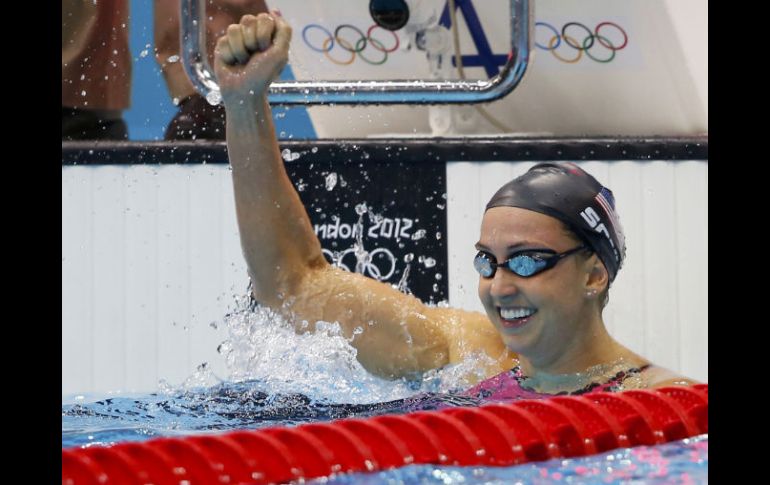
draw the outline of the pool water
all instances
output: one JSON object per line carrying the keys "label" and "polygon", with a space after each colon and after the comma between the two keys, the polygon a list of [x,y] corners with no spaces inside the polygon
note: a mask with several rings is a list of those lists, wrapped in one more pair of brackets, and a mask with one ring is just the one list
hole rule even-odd
{"label": "pool water", "polygon": [[[140,441],[155,437],[217,432],[236,429],[252,429],[280,425],[289,426],[308,422],[425,410],[482,403],[480,401],[446,393],[427,393],[384,403],[352,404],[315,400],[303,394],[270,394],[257,390],[260,386],[257,381],[221,384],[204,390],[181,392],[173,396],[155,394],[139,398],[110,398],[93,403],[64,405],[62,411],[62,447],[89,446],[127,441]],[[427,465],[414,465],[398,469],[366,474],[359,473],[315,480],[308,483],[351,484],[535,484],[555,482],[581,484],[698,484],[708,482],[708,434],[660,445],[619,449],[600,454],[570,459],[557,459],[508,467],[462,467]]]}
{"label": "pool water", "polygon": [[[308,422],[484,404],[484,400],[459,396],[455,392],[471,386],[468,378],[483,362],[483,356],[412,379],[389,381],[372,376],[358,363],[354,349],[335,324],[324,324],[313,334],[296,335],[280,317],[266,309],[255,308],[243,299],[236,310],[224,318],[230,337],[218,347],[230,372],[226,378],[216,377],[205,363],[180,386],[161,383],[159,392],[131,397],[117,396],[93,400],[81,396],[65,399],[62,408],[62,448],[113,444],[126,441],[141,441],[160,436],[177,436],[276,426],[291,426]],[[706,483],[708,468],[708,436],[702,436],[651,447],[634,447],[586,457],[554,460],[508,467],[458,467],[422,465],[369,474],[343,475],[311,483],[424,483],[533,484],[560,481],[566,483]]]}
{"label": "pool water", "polygon": [[354,484],[365,485],[386,484],[442,484],[536,485],[559,483],[591,485],[607,484],[660,485],[679,484],[684,485],[708,483],[708,434],[652,447],[644,446],[614,450],[610,452],[578,458],[551,460],[508,467],[465,467],[422,465],[414,465],[392,470],[367,474],[359,473],[309,481],[309,484],[327,483],[331,485]]}

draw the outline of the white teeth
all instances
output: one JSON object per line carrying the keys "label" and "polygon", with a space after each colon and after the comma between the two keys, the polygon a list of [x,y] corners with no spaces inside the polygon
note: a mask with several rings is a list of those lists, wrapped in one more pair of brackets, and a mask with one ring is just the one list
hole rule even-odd
{"label": "white teeth", "polygon": [[500,313],[502,318],[507,320],[527,317],[535,313],[535,310],[531,309],[517,308],[513,309],[509,309],[501,308]]}

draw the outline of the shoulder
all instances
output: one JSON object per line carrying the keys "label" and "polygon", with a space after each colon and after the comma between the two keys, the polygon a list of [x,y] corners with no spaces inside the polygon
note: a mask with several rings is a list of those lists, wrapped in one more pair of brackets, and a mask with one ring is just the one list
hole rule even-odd
{"label": "shoulder", "polygon": [[491,346],[501,349],[504,345],[496,329],[486,316],[478,312],[468,311],[454,308],[440,307],[428,307],[425,314],[438,323],[447,340],[462,345],[462,347],[471,352]]}
{"label": "shoulder", "polygon": [[643,372],[648,388],[658,388],[672,386],[689,386],[701,383],[700,382],[662,367],[652,365]]}
{"label": "shoulder", "polygon": [[388,285],[361,275],[322,265],[309,276],[304,277],[294,294],[292,309],[309,321],[351,321],[354,327],[363,322],[375,323],[356,339],[358,347],[370,344],[377,352],[360,351],[359,356],[372,354],[376,360],[390,361],[404,342],[404,330],[409,334],[409,351],[411,356],[419,362],[418,367],[425,370],[464,361],[481,351],[489,358],[479,359],[484,375],[490,376],[513,367],[512,353],[506,348],[498,332],[484,314],[452,308],[428,306],[412,295],[407,295]]}
{"label": "shoulder", "polygon": [[449,364],[458,363],[470,358],[480,358],[478,362],[487,378],[511,368],[518,363],[516,355],[506,347],[498,331],[485,315],[479,312],[450,308],[428,308],[428,314],[432,319],[438,322],[438,326],[445,337],[449,351]]}

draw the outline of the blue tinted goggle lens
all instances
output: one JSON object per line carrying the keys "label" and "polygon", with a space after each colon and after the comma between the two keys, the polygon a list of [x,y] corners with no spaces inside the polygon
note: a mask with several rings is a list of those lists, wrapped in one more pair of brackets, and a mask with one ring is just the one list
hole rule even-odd
{"label": "blue tinted goggle lens", "polygon": [[538,260],[531,256],[527,255],[518,255],[506,261],[509,269],[516,274],[524,277],[533,275],[545,268],[547,262],[540,260]]}
{"label": "blue tinted goggle lens", "polygon": [[491,278],[495,273],[498,266],[504,265],[511,271],[519,276],[524,277],[532,276],[548,268],[548,262],[532,255],[524,254],[519,254],[500,264],[495,263],[489,255],[479,252],[474,259],[474,267],[481,276],[485,278]]}
{"label": "blue tinted goggle lens", "polygon": [[487,278],[491,277],[494,273],[494,269],[490,260],[487,256],[482,253],[478,253],[475,257],[473,263],[474,267],[479,274],[483,277]]}

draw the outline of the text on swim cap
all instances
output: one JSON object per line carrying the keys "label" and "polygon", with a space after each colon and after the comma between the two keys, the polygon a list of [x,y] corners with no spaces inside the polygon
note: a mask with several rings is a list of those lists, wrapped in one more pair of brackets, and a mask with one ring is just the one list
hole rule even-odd
{"label": "text on swim cap", "polygon": [[600,216],[595,212],[593,208],[589,206],[583,211],[580,214],[583,218],[589,225],[592,228],[596,231],[602,233],[609,239],[611,239],[609,233],[604,224],[600,222],[601,220]]}
{"label": "text on swim cap", "polygon": [[599,216],[591,206],[590,206],[583,210],[580,214],[589,226],[597,232],[604,234],[607,239],[608,239],[617,259],[620,260],[618,253],[613,240],[610,235],[609,232]]}

